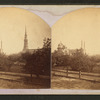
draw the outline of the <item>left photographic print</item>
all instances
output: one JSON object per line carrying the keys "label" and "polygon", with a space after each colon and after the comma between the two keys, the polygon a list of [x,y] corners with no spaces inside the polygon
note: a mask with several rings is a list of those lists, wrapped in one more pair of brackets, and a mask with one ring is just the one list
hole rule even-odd
{"label": "left photographic print", "polygon": [[49,26],[41,17],[42,16],[42,17],[46,14],[42,15],[41,14],[43,14],[39,11],[33,10],[39,7],[35,6],[31,6],[33,5],[27,6],[11,6],[1,5],[0,8],[0,89],[43,89],[50,88],[50,66],[51,60],[50,62],[51,56],[51,30]]}

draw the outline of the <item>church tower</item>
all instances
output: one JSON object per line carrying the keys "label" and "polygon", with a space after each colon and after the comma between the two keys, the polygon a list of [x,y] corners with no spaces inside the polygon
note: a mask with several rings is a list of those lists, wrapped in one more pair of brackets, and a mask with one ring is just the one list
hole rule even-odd
{"label": "church tower", "polygon": [[25,31],[24,44],[23,50],[25,53],[28,49],[28,42],[27,35],[26,28],[25,26]]}
{"label": "church tower", "polygon": [[84,54],[86,54],[85,44],[85,40],[83,44],[83,41],[81,41],[81,49]]}
{"label": "church tower", "polygon": [[2,44],[2,40],[1,43],[0,53],[3,53]]}

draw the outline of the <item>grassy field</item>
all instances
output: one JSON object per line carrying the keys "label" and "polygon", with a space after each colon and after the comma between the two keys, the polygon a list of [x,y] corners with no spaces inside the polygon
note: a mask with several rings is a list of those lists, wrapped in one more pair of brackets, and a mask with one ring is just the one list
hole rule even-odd
{"label": "grassy field", "polygon": [[79,79],[79,71],[72,71],[70,70],[68,74],[68,76],[67,78],[66,67],[60,66],[58,67],[56,67],[52,69],[52,73],[51,86],[53,89],[89,89],[100,90],[100,72],[99,74],[100,69],[98,66],[96,69],[96,66],[94,70],[96,71],[91,73],[85,72],[81,72],[81,79]]}
{"label": "grassy field", "polygon": [[51,88],[54,89],[87,89],[100,90],[100,83],[93,82],[89,81],[82,80],[71,78],[59,77],[53,76],[52,79],[51,84]]}
{"label": "grassy field", "polygon": [[[48,85],[48,80],[37,80],[37,79],[34,79],[32,83],[30,82],[27,83],[27,82],[24,82],[24,81],[18,82],[18,81],[11,81],[11,80],[0,79],[0,89],[44,89],[44,88],[49,88],[49,85]],[[45,82],[43,83],[43,82]],[[44,84],[44,83],[46,83]],[[42,82],[41,82],[42,81]]]}
{"label": "grassy field", "polygon": [[8,72],[4,72],[0,71],[0,89],[39,89],[50,88],[50,79],[49,78],[45,76],[41,76],[38,78],[37,79],[36,75],[33,75],[32,80],[31,81],[30,74],[16,73]]}
{"label": "grassy field", "polygon": [[7,67],[6,67],[2,69],[0,69],[0,89],[39,89],[50,88],[50,81],[49,77],[41,75],[38,75],[41,77],[37,78],[36,75],[33,75],[32,82],[31,79],[30,74],[25,72],[24,70],[24,66],[20,66],[16,65],[17,66],[13,65],[15,66],[11,66],[9,70]]}

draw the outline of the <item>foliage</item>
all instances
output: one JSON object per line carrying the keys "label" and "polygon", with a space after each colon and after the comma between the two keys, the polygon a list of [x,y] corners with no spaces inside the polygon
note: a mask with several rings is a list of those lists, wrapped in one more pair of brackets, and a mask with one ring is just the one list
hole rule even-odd
{"label": "foliage", "polygon": [[18,61],[22,61],[21,54],[12,54],[8,56],[8,59],[14,62]]}
{"label": "foliage", "polygon": [[0,69],[2,70],[9,71],[13,63],[11,60],[10,61],[8,56],[4,54],[0,54]]}
{"label": "foliage", "polygon": [[94,67],[94,64],[91,60],[88,55],[87,55],[82,52],[80,52],[77,50],[74,54],[71,59],[71,65],[70,63],[72,70],[75,70],[88,71],[88,72],[92,71],[93,65]]}
{"label": "foliage", "polygon": [[90,56],[86,55],[82,49],[83,48],[79,49],[75,49],[73,53],[70,55],[69,56],[68,51],[67,53],[65,49],[67,48],[61,49],[60,50],[58,46],[58,49],[53,52],[52,55],[52,64],[53,68],[55,66],[67,66],[65,67],[70,66],[71,69],[74,70],[78,70],[91,72],[96,64],[97,61],[98,63],[98,59],[95,60],[95,58]]}
{"label": "foliage", "polygon": [[51,40],[47,38],[47,39],[44,40],[44,44],[42,49],[37,49],[37,51],[32,54],[28,53],[23,54],[23,58],[25,59],[26,63],[25,67],[25,71],[31,74],[36,74],[38,76],[41,74],[49,75],[50,77],[50,57],[51,53],[50,55],[51,51]]}
{"label": "foliage", "polygon": [[53,52],[52,55],[52,66],[69,66],[70,62],[70,57],[67,53],[66,51],[66,47],[62,44],[60,44],[62,43],[58,44],[58,49]]}
{"label": "foliage", "polygon": [[68,66],[70,63],[70,56],[66,54],[67,55],[59,55],[59,53],[57,52],[55,53],[53,53],[52,56],[52,65],[55,66]]}

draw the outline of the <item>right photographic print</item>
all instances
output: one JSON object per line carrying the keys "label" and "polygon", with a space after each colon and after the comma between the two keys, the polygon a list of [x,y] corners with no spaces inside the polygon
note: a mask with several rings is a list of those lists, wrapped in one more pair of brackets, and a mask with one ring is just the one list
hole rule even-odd
{"label": "right photographic print", "polygon": [[69,6],[64,9],[63,8],[63,13],[60,13],[61,9],[59,10],[59,14],[63,15],[52,27],[52,66],[51,87],[53,89],[83,89],[100,90],[100,10],[99,6],[91,7],[83,7],[73,6]]}

